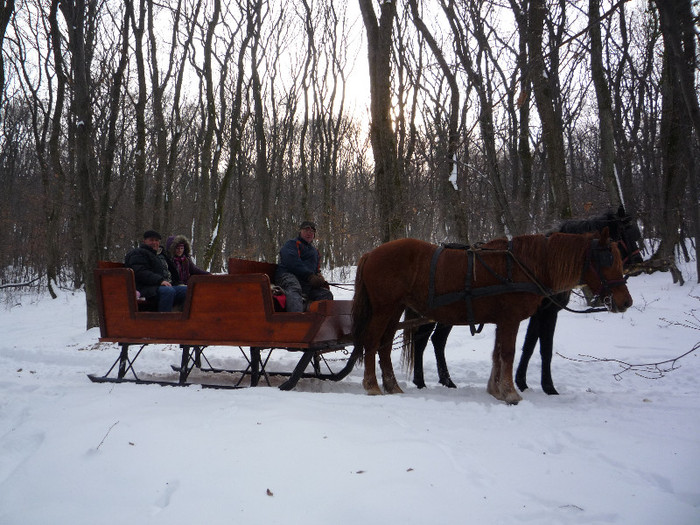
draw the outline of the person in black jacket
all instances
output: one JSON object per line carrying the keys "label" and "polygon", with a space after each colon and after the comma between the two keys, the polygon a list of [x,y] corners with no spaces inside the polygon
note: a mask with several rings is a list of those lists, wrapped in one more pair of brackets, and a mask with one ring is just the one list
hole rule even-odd
{"label": "person in black jacket", "polygon": [[299,227],[299,232],[296,239],[291,239],[284,244],[279,253],[279,261],[275,276],[275,283],[284,290],[286,297],[286,312],[304,312],[304,295],[309,302],[320,300],[332,300],[333,296],[329,289],[327,283],[320,272],[320,255],[317,249],[312,245],[316,232],[316,225],[310,221],[303,221]]}
{"label": "person in black jacket", "polygon": [[159,233],[153,230],[149,230],[144,233],[143,243],[138,247],[128,252],[125,257],[125,265],[134,271],[136,287],[140,294],[147,299],[157,297],[158,303],[158,312],[171,312],[174,305],[182,304],[186,296],[187,287],[179,282],[178,273],[171,261],[160,245],[161,237]]}

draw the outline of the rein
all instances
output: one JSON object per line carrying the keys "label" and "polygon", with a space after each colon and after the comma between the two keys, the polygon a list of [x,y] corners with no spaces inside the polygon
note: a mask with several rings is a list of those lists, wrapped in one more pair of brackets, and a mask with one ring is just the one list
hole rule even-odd
{"label": "rein", "polygon": [[354,283],[341,283],[327,282],[328,285],[331,286],[347,291],[353,291],[354,289]]}
{"label": "rein", "polygon": [[605,278],[601,271],[601,267],[607,267],[612,266],[613,262],[612,252],[604,248],[599,247],[599,239],[593,239],[587,250],[586,259],[586,263],[583,269],[581,281],[583,279],[583,275],[589,267],[596,275],[600,281],[600,285],[597,289],[592,290],[595,295],[605,297],[604,302],[612,293],[612,289],[619,286],[626,285],[627,277],[610,281]]}

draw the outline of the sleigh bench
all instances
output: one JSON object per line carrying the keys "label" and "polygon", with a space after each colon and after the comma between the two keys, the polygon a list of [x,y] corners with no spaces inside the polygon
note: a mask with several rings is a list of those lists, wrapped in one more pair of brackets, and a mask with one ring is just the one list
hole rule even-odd
{"label": "sleigh bench", "polygon": [[[190,278],[186,298],[181,312],[151,312],[137,297],[133,270],[118,263],[102,261],[94,271],[100,328],[100,341],[116,343],[120,346],[120,354],[108,372],[101,376],[92,374],[88,376],[94,382],[125,382],[188,385],[192,370],[241,374],[234,385],[201,385],[237,389],[245,377],[250,377],[250,386],[256,386],[262,376],[269,386],[271,375],[287,376],[280,389],[291,390],[302,376],[339,381],[352,370],[354,363],[348,360],[342,370],[334,372],[324,357],[325,352],[343,350],[350,342],[352,301],[342,300],[313,302],[305,313],[276,312],[270,284],[276,264],[231,258],[229,262],[229,273],[218,275],[195,275]],[[179,365],[173,367],[178,373],[177,381],[147,379],[137,374],[134,364],[145,347],[152,344],[176,344],[183,350]],[[205,355],[205,350],[221,346],[239,347],[247,362],[246,369],[224,369],[212,367]],[[270,371],[266,369],[273,349],[282,349],[300,354],[293,371]],[[261,358],[263,350],[269,350],[266,359]],[[140,347],[134,353],[131,347]],[[312,371],[306,371],[311,363]]]}

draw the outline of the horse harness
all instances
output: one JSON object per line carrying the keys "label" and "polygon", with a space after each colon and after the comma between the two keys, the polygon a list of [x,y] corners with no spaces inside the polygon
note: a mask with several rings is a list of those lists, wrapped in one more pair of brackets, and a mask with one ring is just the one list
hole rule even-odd
{"label": "horse harness", "polygon": [[614,260],[612,251],[606,247],[601,247],[598,239],[593,239],[587,253],[586,262],[584,266],[584,272],[589,267],[595,272],[600,282],[600,286],[596,289],[592,290],[594,295],[604,297],[604,302],[607,301],[612,292],[612,288],[626,284],[627,280],[626,276],[620,279],[609,281],[602,275],[601,268],[612,266]]}
{"label": "horse harness", "polygon": [[[610,308],[589,308],[585,310],[573,310],[551,298],[558,293],[543,285],[529,268],[513,254],[513,240],[509,238],[507,250],[488,249],[478,244],[474,246],[457,243],[442,243],[433,254],[430,267],[428,298],[428,308],[432,309],[463,300],[467,310],[467,319],[472,336],[482,331],[484,323],[477,325],[473,310],[473,299],[507,293],[529,293],[547,297],[563,309],[575,313],[590,313],[606,311]],[[443,294],[435,296],[435,277],[438,260],[445,249],[463,250],[467,256],[467,272],[463,290]],[[599,246],[598,239],[593,239],[587,253],[582,275],[590,266],[598,277],[601,284],[598,290],[594,290],[595,296],[604,293],[609,294],[611,288],[625,284],[626,278],[608,282],[599,270],[603,267],[610,267],[613,263],[613,255],[609,248]],[[499,284],[473,288],[471,282],[475,259],[501,283]],[[506,276],[502,276],[487,264],[481,256],[482,251],[494,254],[503,253],[506,257]],[[514,263],[518,265],[530,280],[529,282],[513,282],[512,272]]]}

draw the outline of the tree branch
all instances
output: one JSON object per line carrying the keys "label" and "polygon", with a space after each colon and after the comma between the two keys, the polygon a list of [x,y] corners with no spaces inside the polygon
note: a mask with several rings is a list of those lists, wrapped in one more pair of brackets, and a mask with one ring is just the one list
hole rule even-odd
{"label": "tree branch", "polygon": [[592,362],[611,362],[619,364],[623,369],[612,376],[618,381],[622,380],[622,374],[630,371],[639,376],[648,379],[659,379],[665,376],[669,372],[676,370],[681,366],[676,364],[680,359],[700,349],[700,343],[697,343],[687,352],[672,359],[653,363],[639,364],[632,364],[616,359],[601,358],[588,355],[579,354],[579,356],[586,359],[578,359],[565,356],[557,352],[557,354],[565,359],[572,361],[585,363]]}
{"label": "tree branch", "polygon": [[11,288],[16,288],[26,286],[28,286],[40,280],[42,276],[39,276],[29,281],[21,283],[12,283],[4,284],[0,285],[0,289]]}

